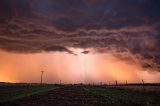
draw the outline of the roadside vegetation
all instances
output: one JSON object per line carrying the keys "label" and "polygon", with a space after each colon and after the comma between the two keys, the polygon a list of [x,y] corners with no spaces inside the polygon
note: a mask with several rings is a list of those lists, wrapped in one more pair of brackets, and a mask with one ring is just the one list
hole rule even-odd
{"label": "roadside vegetation", "polygon": [[31,84],[1,84],[0,87],[0,103],[8,102],[13,101],[19,99],[30,97],[32,96],[41,94],[54,89],[58,88],[60,86],[45,84],[47,85]]}

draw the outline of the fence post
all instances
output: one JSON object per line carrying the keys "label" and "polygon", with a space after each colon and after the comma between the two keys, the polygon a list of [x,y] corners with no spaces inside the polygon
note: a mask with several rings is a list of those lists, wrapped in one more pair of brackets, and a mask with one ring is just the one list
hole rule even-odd
{"label": "fence post", "polygon": [[117,84],[117,79],[115,82],[115,83],[117,87],[118,82]]}
{"label": "fence post", "polygon": [[102,82],[100,82],[100,85],[102,85]]}
{"label": "fence post", "polygon": [[144,80],[142,78],[142,83],[144,86]]}
{"label": "fence post", "polygon": [[60,86],[62,84],[60,79]]}

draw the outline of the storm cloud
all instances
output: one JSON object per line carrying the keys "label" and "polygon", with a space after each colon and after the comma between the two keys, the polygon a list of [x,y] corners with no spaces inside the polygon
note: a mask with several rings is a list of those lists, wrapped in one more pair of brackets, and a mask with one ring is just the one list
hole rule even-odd
{"label": "storm cloud", "polygon": [[[25,53],[32,53],[43,52],[56,51],[65,52],[69,53],[74,54],[69,48],[82,48],[84,49],[93,48],[94,52],[101,53],[105,53],[109,52],[120,59],[128,62],[139,63],[143,68],[155,70],[160,71],[160,29],[160,12],[160,1],[156,0],[101,0],[13,0],[0,0],[0,49],[10,52]],[[82,53],[86,54],[90,53],[90,51],[85,51]]]}

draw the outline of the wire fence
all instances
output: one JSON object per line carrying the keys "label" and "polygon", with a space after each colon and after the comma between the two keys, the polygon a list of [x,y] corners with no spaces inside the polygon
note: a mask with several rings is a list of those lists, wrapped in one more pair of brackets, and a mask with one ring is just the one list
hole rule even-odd
{"label": "wire fence", "polygon": [[92,82],[94,81],[79,82],[73,82],[71,83],[63,82],[61,79],[60,82],[59,84],[77,84],[92,85],[102,85],[111,86],[115,86],[130,85],[160,85],[160,79],[154,78],[150,78],[152,79],[146,79],[132,80],[114,80],[102,81],[98,81]]}

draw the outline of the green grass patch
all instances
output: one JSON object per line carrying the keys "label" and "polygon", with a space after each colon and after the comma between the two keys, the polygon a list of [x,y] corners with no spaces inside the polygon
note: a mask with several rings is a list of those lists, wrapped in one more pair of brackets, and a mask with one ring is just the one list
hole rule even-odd
{"label": "green grass patch", "polygon": [[134,90],[128,89],[112,88],[95,87],[84,87],[84,91],[85,90],[88,92],[92,93],[92,94],[101,96],[105,98],[107,102],[106,101],[106,105],[119,106],[119,105],[122,106],[156,106],[160,105],[160,93],[158,92],[146,92]]}
{"label": "green grass patch", "polygon": [[38,86],[22,86],[24,87],[20,86],[20,87],[17,86],[13,87],[12,85],[11,89],[8,90],[3,92],[0,92],[0,103],[8,102],[23,98],[28,97],[39,94],[52,90],[58,88],[58,86],[52,85],[40,85]]}

